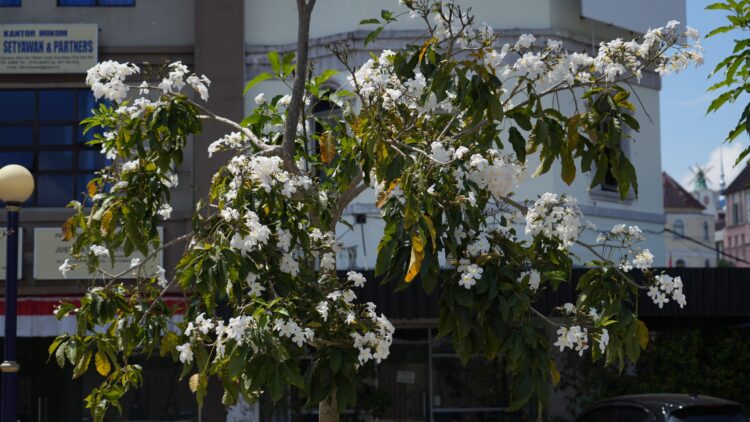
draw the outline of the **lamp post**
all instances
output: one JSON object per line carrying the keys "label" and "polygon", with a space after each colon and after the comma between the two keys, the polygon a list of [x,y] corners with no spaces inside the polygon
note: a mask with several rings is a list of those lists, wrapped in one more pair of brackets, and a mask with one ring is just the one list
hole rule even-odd
{"label": "lamp post", "polygon": [[20,367],[16,360],[17,296],[18,256],[18,219],[21,206],[31,195],[34,189],[34,179],[30,172],[22,166],[12,164],[0,168],[0,199],[5,203],[8,216],[7,235],[6,286],[5,331],[4,354],[3,361],[0,365],[2,384],[1,422],[17,422],[17,373]]}

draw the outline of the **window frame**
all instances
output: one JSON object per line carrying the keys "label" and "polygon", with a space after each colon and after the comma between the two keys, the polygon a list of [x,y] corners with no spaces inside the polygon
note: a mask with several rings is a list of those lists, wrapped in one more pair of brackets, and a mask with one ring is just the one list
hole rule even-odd
{"label": "window frame", "polygon": [[[30,127],[32,131],[31,144],[23,145],[10,145],[0,144],[0,154],[7,153],[30,153],[32,157],[32,162],[29,170],[34,177],[35,185],[39,187],[40,177],[49,176],[62,176],[67,177],[70,184],[70,195],[64,203],[49,205],[40,205],[40,199],[47,194],[40,189],[35,189],[31,196],[23,206],[28,207],[49,209],[65,207],[71,200],[81,200],[81,194],[86,188],[80,185],[79,178],[87,176],[95,177],[95,172],[102,168],[95,165],[90,168],[81,168],[81,152],[91,151],[99,155],[99,149],[95,146],[86,146],[86,137],[81,138],[80,95],[91,94],[89,89],[81,86],[73,87],[53,87],[43,86],[36,87],[0,89],[0,92],[32,92],[34,97],[34,112],[32,120],[26,119],[4,120],[0,121],[0,127]],[[71,114],[72,118],[68,120],[61,119],[45,120],[40,116],[42,106],[41,93],[51,91],[72,92],[73,101]],[[64,127],[72,132],[71,144],[41,144],[41,130],[46,127]],[[71,153],[70,168],[40,170],[41,153]],[[95,99],[94,108],[98,104]],[[86,115],[90,114],[88,109]]]}
{"label": "window frame", "polygon": [[56,0],[56,7],[110,7],[117,8],[136,7],[136,0],[131,0],[133,4],[101,4],[102,2],[108,0],[90,0],[94,4],[62,4],[60,3],[66,0]]}
{"label": "window frame", "polygon": [[[683,220],[681,219],[675,219],[672,224],[672,229],[675,233],[675,237],[680,238],[681,236],[685,236],[685,224]],[[678,229],[678,222],[680,226],[680,227],[679,231]]]}
{"label": "window frame", "polygon": [[[0,0],[0,8],[7,7],[18,7],[18,8],[22,7],[23,0]],[[13,4],[5,3],[6,1],[11,2],[15,1],[17,3]]]}

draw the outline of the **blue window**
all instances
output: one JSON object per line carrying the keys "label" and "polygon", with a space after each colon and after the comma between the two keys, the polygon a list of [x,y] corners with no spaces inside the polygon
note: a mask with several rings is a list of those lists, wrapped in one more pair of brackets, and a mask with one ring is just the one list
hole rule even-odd
{"label": "blue window", "polygon": [[0,0],[0,7],[19,7],[23,4],[21,4],[21,0]]}
{"label": "blue window", "polygon": [[80,121],[91,115],[91,110],[98,105],[89,89],[43,89],[39,90],[0,90],[0,167],[12,163],[19,164],[29,169],[35,177],[37,185],[33,196],[27,202],[26,206],[51,207],[60,207],[75,199],[81,200],[87,182],[95,176],[95,172],[110,163],[100,152],[98,148],[85,144],[94,138],[91,130],[83,136]]}
{"label": "blue window", "polygon": [[135,0],[58,0],[57,4],[61,7],[93,7],[97,6],[106,7],[131,7],[135,6]]}

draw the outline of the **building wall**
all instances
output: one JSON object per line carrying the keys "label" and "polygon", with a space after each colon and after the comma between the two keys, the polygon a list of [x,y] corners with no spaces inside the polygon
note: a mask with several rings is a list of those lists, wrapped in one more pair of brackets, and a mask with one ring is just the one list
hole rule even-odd
{"label": "building wall", "polygon": [[[714,220],[712,215],[686,210],[666,210],[666,227],[675,231],[675,221],[681,221],[684,225],[684,236],[706,245],[706,248],[689,240],[671,233],[665,233],[665,238],[666,251],[673,266],[678,266],[678,260],[684,261],[686,267],[706,267],[706,260],[711,267],[716,266],[716,252],[711,248],[715,247],[714,241],[715,237]],[[704,223],[709,231],[704,232]]]}
{"label": "building wall", "polygon": [[724,235],[723,244],[725,253],[739,259],[734,259],[730,257],[725,258],[737,267],[750,267],[750,265],[742,260],[750,261],[750,217],[748,200],[750,200],[750,194],[748,190],[730,193],[726,195],[727,205],[727,215],[726,217],[727,225],[724,231]]}

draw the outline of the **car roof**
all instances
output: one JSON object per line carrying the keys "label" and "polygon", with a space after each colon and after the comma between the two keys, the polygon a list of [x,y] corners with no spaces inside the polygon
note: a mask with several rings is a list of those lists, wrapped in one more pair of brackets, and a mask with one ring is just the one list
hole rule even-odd
{"label": "car roof", "polygon": [[654,415],[658,415],[665,411],[671,413],[671,411],[687,407],[700,406],[740,406],[736,402],[714,397],[702,395],[676,394],[639,394],[635,395],[630,395],[620,396],[603,400],[596,403],[586,411],[596,408],[619,404],[620,405],[634,405],[650,410]]}

